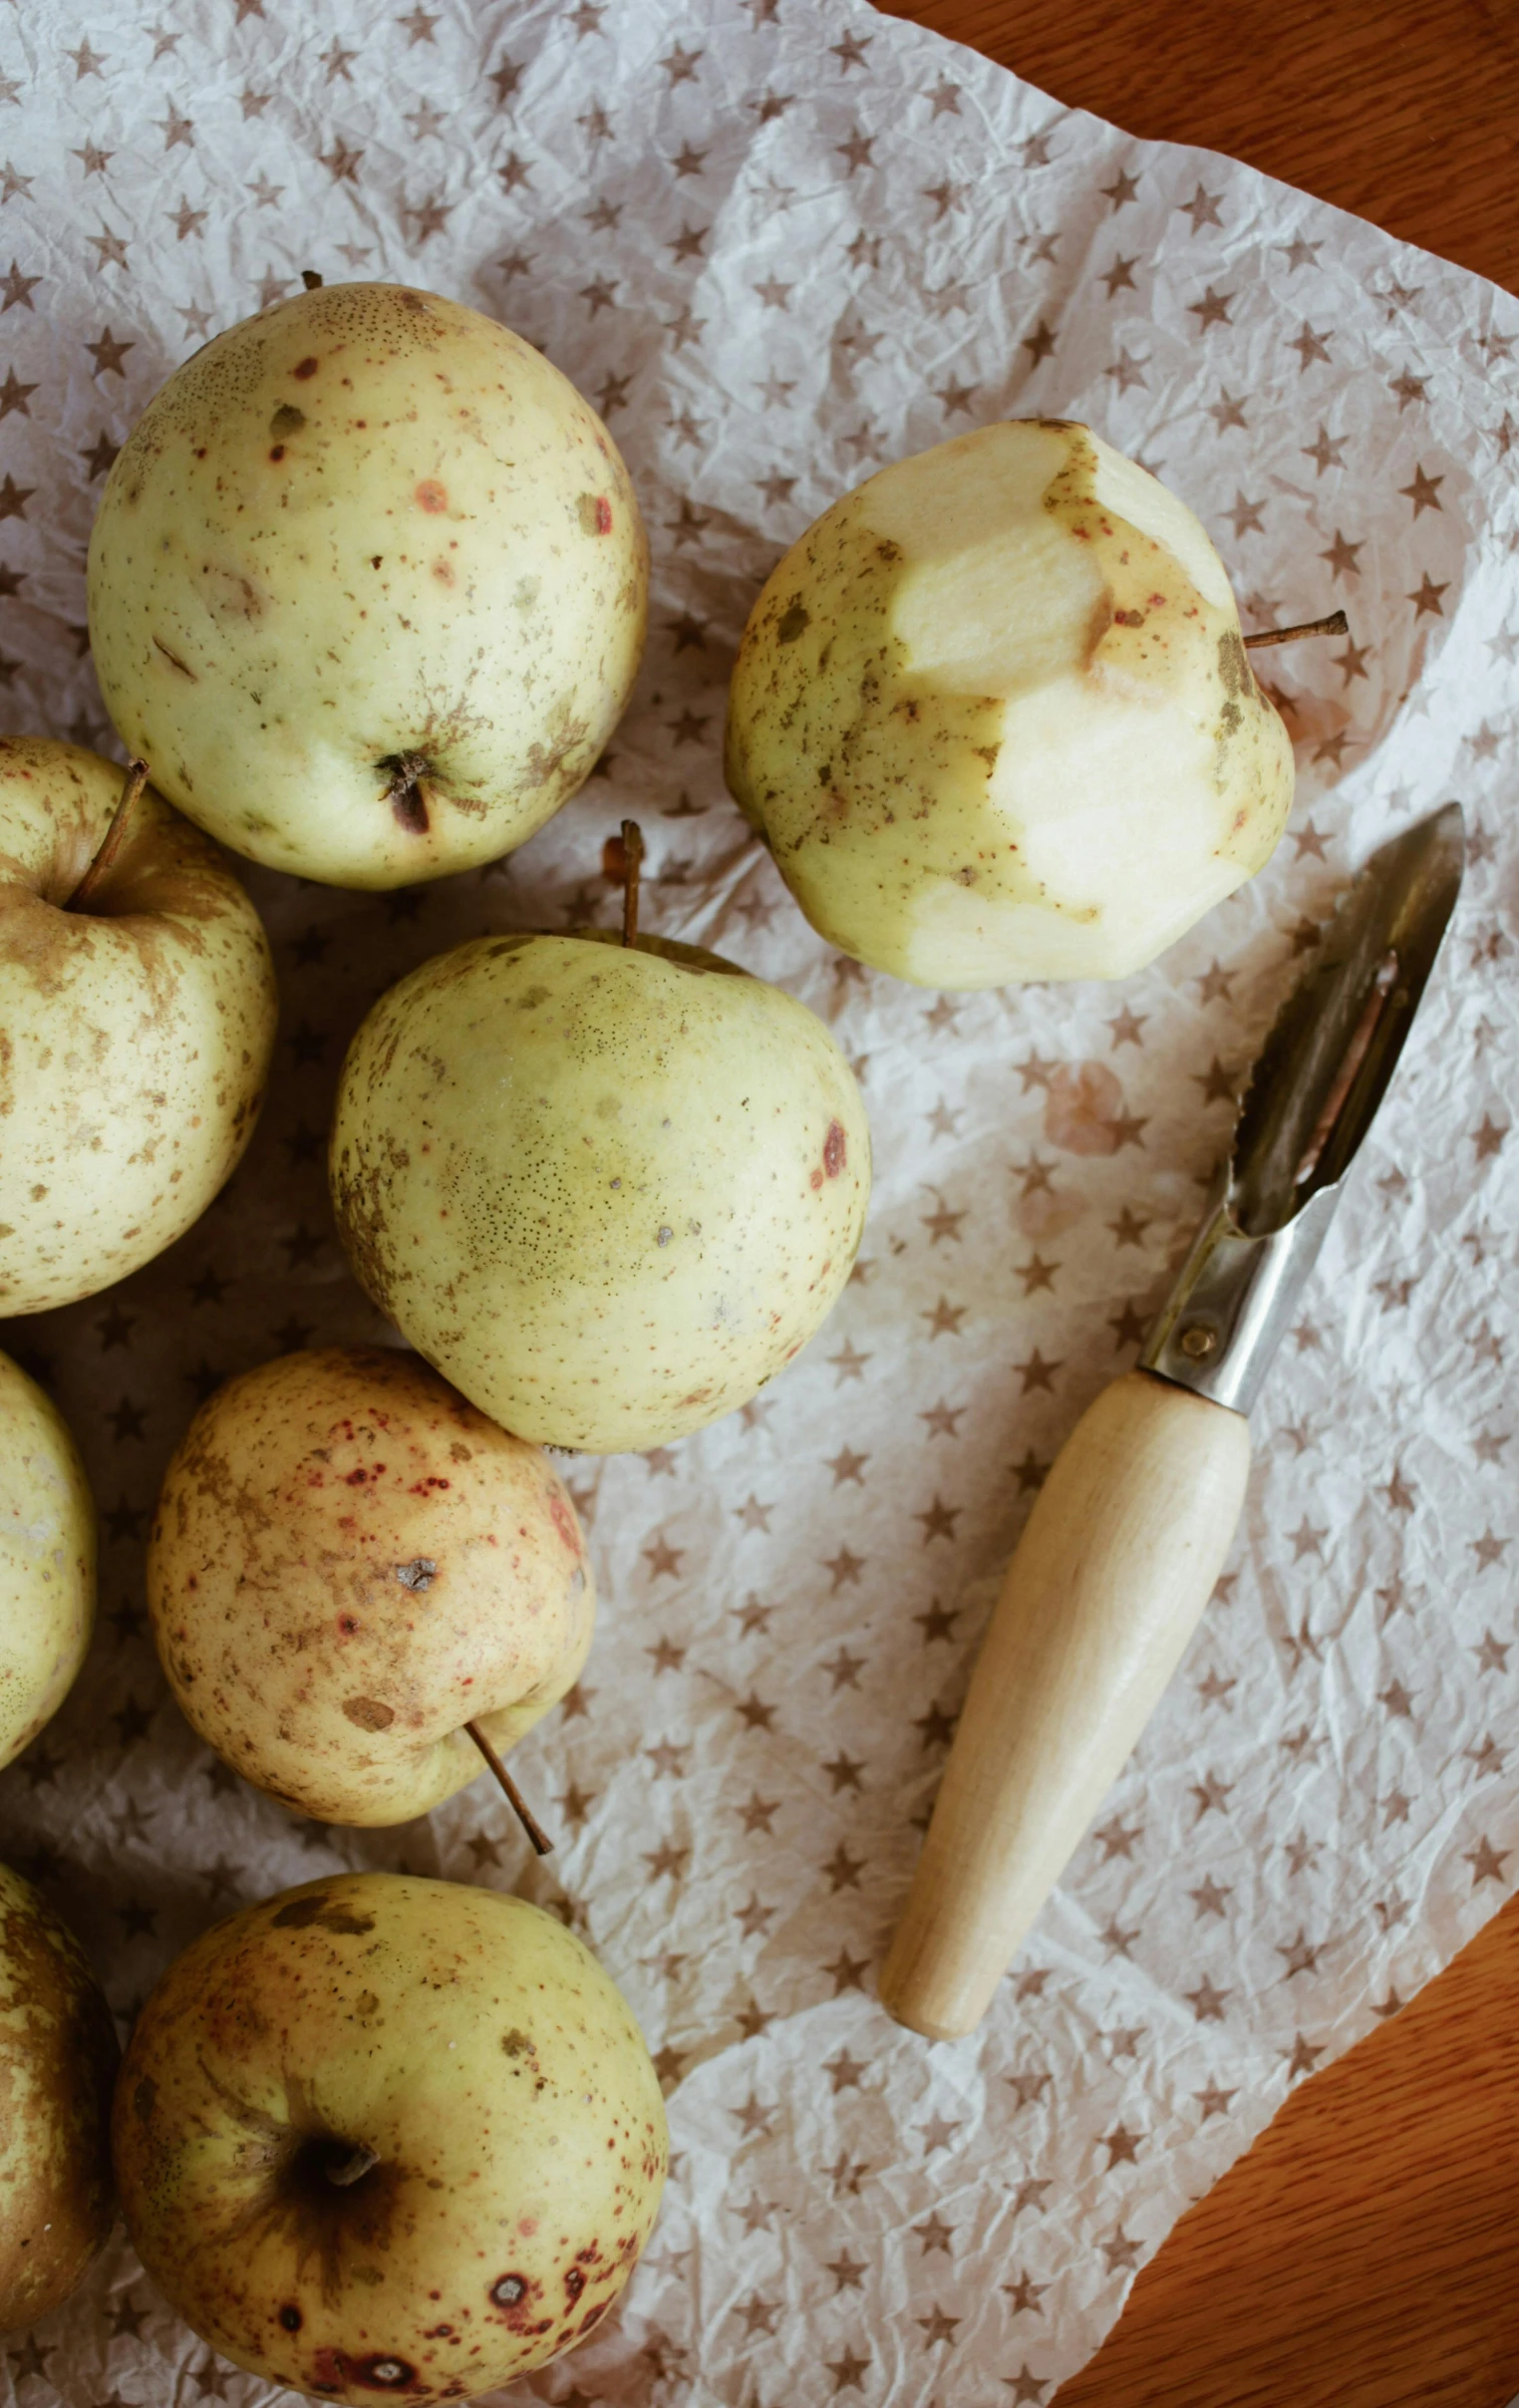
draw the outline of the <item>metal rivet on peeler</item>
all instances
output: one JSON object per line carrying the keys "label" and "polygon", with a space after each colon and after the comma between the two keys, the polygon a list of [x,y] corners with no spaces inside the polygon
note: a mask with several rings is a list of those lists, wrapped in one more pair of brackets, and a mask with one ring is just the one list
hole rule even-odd
{"label": "metal rivet on peeler", "polygon": [[1202,1325],[1193,1325],[1182,1333],[1179,1342],[1182,1352],[1192,1360],[1199,1360],[1210,1354],[1216,1346],[1216,1333]]}

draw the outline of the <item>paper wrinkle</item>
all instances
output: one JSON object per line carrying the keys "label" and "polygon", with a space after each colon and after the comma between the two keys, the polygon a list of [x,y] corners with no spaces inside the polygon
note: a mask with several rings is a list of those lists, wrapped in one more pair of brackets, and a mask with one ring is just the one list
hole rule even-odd
{"label": "paper wrinkle", "polygon": [[[276,949],[284,1008],[275,1080],[250,1158],[193,1233],[120,1290],[5,1333],[61,1400],[104,1509],[101,1631],[72,1699],[0,1787],[0,1844],[80,1931],[125,2023],[167,1962],[217,1914],[330,1869],[387,1866],[514,1888],[570,1915],[633,2001],[667,2084],[676,2162],[660,2226],[622,2306],[584,2347],[508,2396],[622,2408],[1048,2398],[1111,2325],[1135,2270],[1301,2080],[1406,2000],[1511,1893],[1519,1859],[1513,1405],[1516,1050],[1514,741],[1519,708],[1519,305],[1478,280],[1214,153],[1138,143],[859,0],[552,0],[292,21],[185,0],[168,24],[111,0],[89,29],[43,0],[0,32],[11,169],[0,234],[26,289],[0,306],[19,403],[0,391],[0,646],[9,726],[110,743],[81,643],[85,543],[109,452],[177,361],[315,268],[429,284],[514,324],[600,407],[632,469],[654,547],[649,649],[633,706],[587,789],[509,862],[404,896],[347,895],[250,870]],[[579,1692],[513,1752],[513,1770],[559,1845],[537,1866],[487,1782],[399,1832],[319,1830],[221,1772],[169,1702],[143,1619],[142,1550],[161,1469],[200,1393],[283,1348],[385,1338],[334,1243],[321,1155],[342,1051],[376,994],[442,947],[496,929],[616,922],[600,848],[626,812],[645,829],[645,927],[725,950],[820,1012],[859,1070],[874,1137],[876,1188],[858,1274],[820,1336],[750,1409],[649,1457],[562,1460],[594,1549],[601,1626]],[[1348,607],[1351,639],[1256,656],[1296,739],[1300,796],[1277,858],[1145,973],[1123,982],[933,997],[841,960],[811,934],[721,787],[727,674],[762,577],[815,514],[871,468],[1003,415],[1081,416],[1198,509],[1254,627]],[[1455,793],[1467,807],[1472,866],[1415,1034],[1252,1423],[1256,1465],[1230,1568],[1174,1682],[975,2037],[932,2050],[887,2020],[872,1995],[976,1645],[1044,1467],[1102,1382],[1125,1368],[1200,1216],[1241,1076],[1340,888],[1372,845]],[[0,2360],[0,2403],[290,2396],[212,2361],[149,2286],[119,2234],[77,2299]]]}

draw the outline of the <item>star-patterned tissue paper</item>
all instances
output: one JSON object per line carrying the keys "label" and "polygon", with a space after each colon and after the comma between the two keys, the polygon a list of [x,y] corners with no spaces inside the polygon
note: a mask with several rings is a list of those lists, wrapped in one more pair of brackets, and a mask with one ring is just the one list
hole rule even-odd
{"label": "star-patterned tissue paper", "polygon": [[[82,570],[95,499],[138,411],[191,349],[317,272],[430,285],[510,322],[601,410],[632,467],[654,544],[652,629],[637,698],[588,787],[518,854],[480,873],[384,897],[249,872],[280,967],[283,1027],[264,1122],[230,1188],[182,1243],[121,1288],[3,1333],[72,1418],[103,1509],[102,1624],[75,1694],[0,1786],[0,1845],[81,1931],[125,2025],[165,1963],[214,1916],[327,1869],[387,1865],[516,1889],[557,1909],[592,1943],[640,2015],[668,2095],[675,2168],[653,2245],[614,2318],[511,2398],[614,2408],[972,2408],[1046,2401],[1111,2325],[1135,2270],[1299,2081],[1399,2006],[1510,1894],[1519,1865],[1515,1226],[1515,727],[1519,704],[1519,305],[1477,279],[1217,155],[1136,142],[859,0],[456,0],[376,12],[348,0],[107,0],[88,17],[45,0],[0,20],[0,667],[9,725],[116,749],[89,671]],[[419,1826],[365,1833],[298,1824],[215,1762],[171,1705],[144,1621],[143,1548],[160,1471],[198,1398],[275,1351],[386,1335],[346,1271],[325,1201],[323,1142],[343,1047],[376,993],[428,954],[485,930],[614,922],[602,845],[628,813],[647,835],[646,927],[729,953],[818,1010],[854,1060],[874,1130],[876,1193],[857,1272],[823,1333],[754,1404],[673,1449],[566,1465],[595,1550],[601,1627],[582,1684],[512,1761],[559,1846],[539,1867],[486,1779]],[[726,676],[761,577],[817,512],[880,463],[1018,413],[1081,417],[1172,483],[1208,523],[1255,628],[1346,606],[1350,636],[1271,655],[1267,670],[1297,746],[1300,799],[1277,859],[1147,972],[1119,984],[929,996],[835,956],[804,924],[721,785]],[[1100,1383],[1127,1366],[1200,1211],[1243,1070],[1349,873],[1378,839],[1453,795],[1468,809],[1468,881],[1417,1031],[1253,1421],[1257,1463],[1232,1563],[1172,1688],[974,2038],[933,2048],[887,2021],[872,1991],[997,1581],[1055,1450]],[[118,2236],[75,2302],[0,2352],[0,2397],[23,2408],[273,2399],[176,2322]]]}

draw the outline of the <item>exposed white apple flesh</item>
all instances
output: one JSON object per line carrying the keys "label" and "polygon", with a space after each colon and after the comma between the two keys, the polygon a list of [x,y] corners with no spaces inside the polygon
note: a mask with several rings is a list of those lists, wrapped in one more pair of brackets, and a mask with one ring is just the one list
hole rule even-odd
{"label": "exposed white apple flesh", "polygon": [[1291,806],[1294,762],[1283,723],[1253,678],[1226,572],[1198,519],[1155,478],[1077,424],[1017,420],[958,438],[876,474],[825,513],[772,571],[747,626],[731,690],[726,758],[729,782],[815,928],[845,952],[922,985],[954,989],[1039,979],[1119,978],[1145,965],[1269,858]]}
{"label": "exposed white apple flesh", "polygon": [[0,1354],[0,1768],[13,1761],[52,1717],[72,1686],[88,1649],[95,1616],[97,1541],[94,1501],[76,1445],[56,1406],[10,1357]]}
{"label": "exposed white apple flesh", "polygon": [[77,910],[69,904],[111,826],[124,783],[120,767],[70,744],[16,736],[0,741],[0,1315],[40,1312],[86,1297],[126,1277],[182,1235],[211,1201],[241,1156],[257,1119],[274,1039],[277,1002],[270,951],[256,910],[219,851],[148,786],[136,804],[110,868]]}
{"label": "exposed white apple flesh", "polygon": [[485,2391],[547,2361],[594,2329],[623,2286],[656,2218],[669,2148],[659,2083],[631,2009],[588,1950],[551,1916],[507,1894],[406,1876],[361,1872],[317,1881],[247,1909],[208,1931],[171,1966],[139,2015],[118,2088],[113,2140],[124,2218],[147,2270],[188,2325],[235,2365],[319,2398],[372,2405],[387,2395],[425,2404]]}
{"label": "exposed white apple flesh", "polygon": [[106,703],[128,747],[147,757],[169,799],[232,848],[281,869],[351,887],[380,888],[439,877],[519,846],[586,777],[622,710],[638,668],[646,617],[647,547],[627,470],[594,410],[530,344],[483,315],[439,295],[378,283],[331,286],[291,298],[220,335],[174,373],[148,408],[111,470],[92,534],[88,571],[92,652]]}
{"label": "exposed white apple flesh", "polygon": [[592,1641],[595,1589],[569,1494],[540,1450],[500,1430],[415,1355],[389,1349],[336,1349],[285,1355],[225,1384],[200,1409],[166,1470],[149,1548],[148,1591],[155,1641],[174,1695],[194,1729],[241,1774],[294,1809],[330,1823],[393,1824],[424,1814],[483,1773],[483,1756],[464,1726],[473,1720],[502,1754],[572,1686]]}
{"label": "exposed white apple flesh", "polygon": [[596,934],[481,938],[429,961],[381,998],[356,1036],[341,1077],[330,1156],[337,1223],[360,1281],[422,1354],[491,1416],[526,1438],[599,1452],[654,1446],[704,1425],[750,1397],[811,1338],[844,1285],[859,1241],[869,1192],[869,1133],[856,1083],[828,1030],[797,1001],[709,953],[648,937],[629,948]]}

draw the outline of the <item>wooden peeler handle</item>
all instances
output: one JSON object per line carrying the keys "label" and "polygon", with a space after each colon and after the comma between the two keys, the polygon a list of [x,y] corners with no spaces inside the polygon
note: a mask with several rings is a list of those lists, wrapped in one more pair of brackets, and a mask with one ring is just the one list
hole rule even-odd
{"label": "wooden peeler handle", "polygon": [[1127,1758],[1186,1648],[1222,1569],[1243,1503],[1251,1452],[1246,1417],[1146,1371],[1134,1369],[1099,1393],[1070,1434],[1037,1499],[984,1640],[915,1878],[879,1983],[882,2001],[895,2019],[930,2038],[962,2037],[978,2025],[1003,1974]]}

